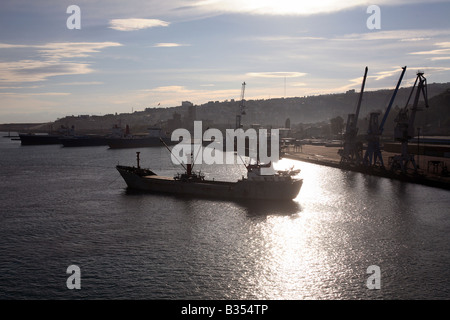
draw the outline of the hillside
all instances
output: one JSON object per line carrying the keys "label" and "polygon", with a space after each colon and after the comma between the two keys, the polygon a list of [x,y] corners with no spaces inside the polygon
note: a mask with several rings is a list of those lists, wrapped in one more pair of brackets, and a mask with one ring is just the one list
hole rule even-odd
{"label": "hillside", "polygon": [[[191,127],[194,120],[203,120],[204,127],[229,128],[235,128],[235,118],[239,105],[239,101],[230,101],[212,101],[195,106],[185,102],[180,106],[168,108],[150,108],[132,113],[112,114],[101,116],[68,116],[51,123],[22,126],[23,131],[46,131],[55,130],[62,125],[67,127],[74,126],[77,132],[109,132],[113,124],[128,125],[134,133],[141,133],[146,131],[149,126],[160,126],[169,131],[182,127]],[[354,112],[358,98],[359,92],[352,90],[346,93],[299,97],[252,100],[246,101],[246,114],[242,118],[242,123],[246,128],[253,124],[258,124],[275,127],[284,127],[288,117],[293,127],[321,122],[329,123],[329,120],[339,116],[346,120],[348,114]],[[450,83],[434,84],[428,84],[429,108],[421,112],[417,119],[417,126],[424,128],[426,134],[450,134]],[[369,113],[373,111],[379,111],[383,114],[393,93],[391,89],[364,92],[360,113],[360,133],[364,128]],[[393,129],[393,120],[399,108],[404,106],[411,91],[411,87],[399,89],[397,96],[385,127],[385,133],[390,134]],[[0,125],[0,131],[14,130],[12,125]]]}

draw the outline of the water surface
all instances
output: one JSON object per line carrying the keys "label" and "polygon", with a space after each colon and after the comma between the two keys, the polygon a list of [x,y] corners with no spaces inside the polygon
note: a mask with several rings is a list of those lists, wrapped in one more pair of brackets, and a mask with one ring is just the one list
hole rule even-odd
{"label": "water surface", "polygon": [[[449,191],[411,184],[285,159],[276,164],[278,168],[299,167],[304,183],[297,199],[286,203],[210,200],[129,192],[115,168],[116,164],[135,164],[135,151],[140,151],[141,164],[161,174],[174,175],[181,167],[171,164],[166,148],[126,149],[111,150],[106,147],[64,148],[60,146],[20,146],[20,141],[0,138],[0,298],[9,299],[297,299],[449,299],[450,227],[450,202]],[[205,173],[208,178],[236,180],[246,172],[242,165],[202,165],[195,168]],[[66,268],[74,264],[81,268],[81,290],[68,290]],[[369,290],[365,284],[369,276],[366,271],[372,264],[381,268],[381,290]]]}

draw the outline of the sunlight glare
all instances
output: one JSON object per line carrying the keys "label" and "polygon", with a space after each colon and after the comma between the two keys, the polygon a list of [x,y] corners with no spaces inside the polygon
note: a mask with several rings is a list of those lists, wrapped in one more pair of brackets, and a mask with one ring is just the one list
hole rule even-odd
{"label": "sunlight glare", "polygon": [[318,0],[314,1],[298,0],[280,0],[276,1],[270,0],[249,0],[244,2],[235,0],[229,0],[225,1],[221,0],[207,0],[205,1],[200,1],[197,5],[207,7],[211,9],[230,12],[242,12],[258,14],[283,15],[306,15],[330,12],[336,11],[360,4],[364,4],[366,2],[361,0],[354,1],[350,3],[336,0]]}

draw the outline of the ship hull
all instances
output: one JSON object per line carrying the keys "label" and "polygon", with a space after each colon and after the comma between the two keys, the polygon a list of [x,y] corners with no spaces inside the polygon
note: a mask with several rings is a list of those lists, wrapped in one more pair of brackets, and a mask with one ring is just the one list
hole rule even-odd
{"label": "ship hull", "polygon": [[64,147],[75,147],[94,146],[104,146],[108,145],[107,140],[107,138],[102,136],[85,136],[87,137],[82,136],[84,137],[63,138],[61,139],[61,143],[62,143]]}
{"label": "ship hull", "polygon": [[[137,148],[150,147],[163,146],[159,137],[144,137],[142,138],[117,138],[107,139],[107,144],[111,149],[126,148]],[[165,138],[161,138],[165,143],[169,145],[174,143],[169,139]]]}
{"label": "ship hull", "polygon": [[162,193],[200,197],[234,199],[248,199],[271,200],[292,200],[297,196],[301,188],[303,180],[277,181],[260,181],[240,180],[236,182],[212,181],[205,180],[201,181],[187,181],[177,180],[173,178],[159,176],[155,174],[151,175],[140,175],[135,172],[136,168],[123,166],[117,166],[117,169],[127,184],[128,188],[147,192],[158,193]]}
{"label": "ship hull", "polygon": [[24,134],[19,134],[20,139],[22,145],[46,145],[57,144],[61,144],[60,135],[54,135]]}

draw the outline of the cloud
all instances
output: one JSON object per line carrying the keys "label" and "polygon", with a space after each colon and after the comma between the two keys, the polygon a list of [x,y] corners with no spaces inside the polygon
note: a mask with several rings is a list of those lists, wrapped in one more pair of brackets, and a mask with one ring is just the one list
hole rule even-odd
{"label": "cloud", "polygon": [[104,82],[96,81],[89,81],[85,82],[74,82],[58,83],[58,85],[70,86],[87,85],[99,85],[104,84]]}
{"label": "cloud", "polygon": [[30,46],[24,45],[14,44],[10,44],[0,43],[0,49],[4,49],[17,48],[25,48]]}
{"label": "cloud", "polygon": [[411,42],[420,41],[429,40],[432,38],[427,38],[420,37],[416,38],[410,38],[402,39],[399,41],[406,42]]}
{"label": "cloud", "polygon": [[[227,13],[242,13],[262,15],[311,15],[336,12],[358,7],[367,7],[372,4],[372,1],[364,0],[343,1],[341,0],[318,0],[314,1],[306,0],[248,0],[244,1],[238,0],[203,0],[190,7],[195,8],[200,11],[209,11]],[[403,4],[420,3],[420,0],[379,0],[375,3],[380,6],[383,5],[396,5]]]}
{"label": "cloud", "polygon": [[28,96],[66,96],[71,94],[72,93],[60,92],[47,92],[29,93],[22,93],[6,92],[2,92],[1,94],[0,92],[0,96],[2,95],[17,96],[21,97]]}
{"label": "cloud", "polygon": [[163,86],[148,90],[145,91],[156,92],[190,92],[183,86]]}
{"label": "cloud", "polygon": [[254,40],[257,41],[264,41],[271,42],[275,41],[296,42],[300,41],[317,40],[327,40],[329,39],[324,37],[308,36],[292,36],[280,35],[278,36],[266,36],[256,37],[246,38],[243,40],[248,41]]}
{"label": "cloud", "polygon": [[119,43],[115,42],[53,42],[40,45],[34,45],[12,44],[0,43],[0,49],[12,49],[21,48],[36,49],[43,57],[51,59],[73,58],[88,57],[92,53],[96,53],[105,48],[110,47],[123,46]]}
{"label": "cloud", "polygon": [[[42,45],[20,45],[0,43],[0,48],[5,49],[25,48],[29,49],[28,55],[36,59],[24,59],[16,61],[0,62],[0,82],[13,83],[43,81],[54,76],[83,74],[87,74],[93,72],[88,63],[82,62],[66,61],[69,59],[91,56],[92,53],[96,53],[105,48],[110,47],[121,46],[121,43],[111,42],[88,42],[49,43]],[[38,54],[38,59],[35,58]]]}
{"label": "cloud", "polygon": [[114,19],[110,20],[110,28],[115,30],[124,31],[132,31],[150,28],[155,27],[166,27],[171,23],[157,19],[147,19],[131,18],[128,19]]}
{"label": "cloud", "polygon": [[288,78],[299,77],[307,75],[307,73],[293,72],[253,72],[251,73],[247,73],[246,75],[250,77],[254,77],[271,78]]}
{"label": "cloud", "polygon": [[37,85],[33,86],[0,86],[0,90],[7,89],[33,89],[42,87],[41,85],[37,86]]}
{"label": "cloud", "polygon": [[[310,15],[336,12],[359,7],[363,13],[369,5],[375,4],[381,7],[387,6],[406,5],[417,3],[423,3],[423,0],[379,0],[375,2],[370,0],[354,0],[350,1],[334,0],[317,0],[313,1],[307,0],[248,0],[244,1],[238,0],[172,0],[168,1],[152,0],[131,0],[127,1],[109,0],[77,0],[76,4],[82,9],[82,17],[92,15],[108,19],[124,17],[144,18],[150,15],[154,17],[167,17],[184,20],[199,19],[227,13],[237,13],[265,15]],[[51,0],[30,1],[26,0],[16,0],[3,6],[11,7],[20,12],[35,12],[44,8],[52,14],[59,10]],[[433,2],[441,2],[449,0],[428,0],[427,4]],[[130,20],[128,19],[114,19],[118,20]]]}
{"label": "cloud", "polygon": [[295,87],[303,87],[308,85],[307,83],[303,82],[293,82],[295,83],[290,83],[290,86]]}
{"label": "cloud", "polygon": [[115,42],[58,42],[54,43],[49,43],[43,46],[34,46],[38,48],[43,57],[51,59],[77,58],[84,57],[89,57],[93,53],[97,53],[101,50],[110,47],[114,47],[123,46],[119,43]]}
{"label": "cloud", "polygon": [[[432,67],[420,66],[408,66],[406,71],[411,75],[411,71],[414,75],[414,77],[404,77],[402,81],[402,86],[409,86],[413,85],[415,78],[415,74],[419,71],[424,72],[426,77],[433,76],[439,73],[446,72],[450,71],[450,67]],[[383,80],[389,79],[390,82],[392,79],[392,86],[396,84],[402,71],[397,67],[393,67],[389,70],[379,71],[367,77],[369,82],[372,80],[375,81],[379,81],[384,84],[381,86],[379,85],[371,89],[381,89],[385,87]],[[358,79],[349,80],[357,85]],[[361,82],[360,78],[358,82]]]}
{"label": "cloud", "polygon": [[431,67],[419,66],[415,66],[408,69],[412,70],[419,71],[431,74],[439,72],[446,72],[450,71],[450,67]]}
{"label": "cloud", "polygon": [[400,29],[398,30],[390,30],[373,32],[365,33],[357,33],[344,35],[343,37],[338,37],[333,40],[340,40],[359,41],[366,40],[364,41],[385,40],[397,40],[405,42],[406,41],[415,41],[428,40],[434,37],[445,36],[450,36],[450,29]]}
{"label": "cloud", "polygon": [[[131,98],[135,104],[140,104],[142,105],[154,103],[155,105],[159,103],[162,107],[175,106],[181,105],[181,101],[188,100],[195,104],[201,104],[207,102],[205,101],[231,99],[239,97],[240,92],[240,88],[232,89],[213,89],[201,87],[202,88],[189,88],[184,86],[174,85],[169,86],[163,86],[147,89],[139,90],[132,94]],[[127,96],[114,97],[113,103],[129,105],[131,97]]]}
{"label": "cloud", "polygon": [[450,52],[450,48],[446,49],[438,49],[425,51],[413,52],[409,54],[420,55],[439,54],[449,54]]}
{"label": "cloud", "polygon": [[410,54],[413,55],[441,55],[438,57],[429,57],[428,60],[435,61],[437,61],[450,60],[450,42],[438,42],[440,43],[435,43],[435,46],[439,47],[439,49],[436,49],[424,51],[411,52]]}
{"label": "cloud", "polygon": [[93,70],[89,68],[88,64],[82,63],[73,63],[63,62],[55,64],[56,63],[52,61],[20,60],[15,62],[0,62],[0,82],[10,82],[15,83],[28,82],[43,81],[50,77],[63,75],[84,74],[92,72]]}
{"label": "cloud", "polygon": [[435,61],[446,60],[450,60],[450,56],[446,56],[448,57],[435,57],[427,58],[430,60]]}
{"label": "cloud", "polygon": [[425,51],[421,51],[415,52],[410,53],[410,54],[419,55],[423,55],[432,54],[430,55],[439,54],[450,54],[450,42],[438,42],[440,43],[435,43],[435,46],[437,46],[441,48],[442,49],[437,49]]}
{"label": "cloud", "polygon": [[401,69],[400,71],[398,67],[393,67],[392,70],[382,71],[376,72],[374,76],[368,76],[369,80],[371,78],[377,81],[392,77],[397,74],[400,75],[401,73]]}
{"label": "cloud", "polygon": [[185,44],[171,43],[158,43],[153,46],[154,47],[174,47],[187,46],[189,46]]}
{"label": "cloud", "polygon": [[404,42],[413,42],[426,41],[438,37],[450,37],[450,29],[400,29],[398,30],[383,30],[375,32],[359,33],[352,33],[333,37],[331,36],[326,37],[322,36],[294,36],[284,35],[264,36],[249,38],[244,38],[245,41],[282,42],[291,43],[295,43],[307,41],[311,41],[315,42],[320,41],[346,41],[350,42],[369,41],[381,41],[385,42],[390,40]]}

